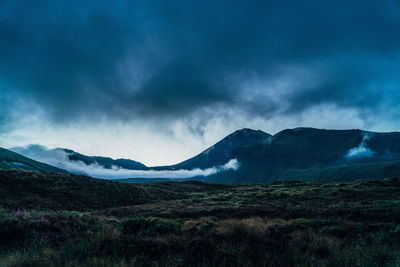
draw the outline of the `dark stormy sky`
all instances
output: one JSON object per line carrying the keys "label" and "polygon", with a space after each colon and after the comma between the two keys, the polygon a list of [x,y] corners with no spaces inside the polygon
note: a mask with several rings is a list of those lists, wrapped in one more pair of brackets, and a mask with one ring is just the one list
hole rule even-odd
{"label": "dark stormy sky", "polygon": [[273,133],[288,127],[307,126],[326,128],[360,128],[379,131],[400,130],[400,0],[270,1],[223,1],[219,0],[187,1],[147,1],[0,0],[0,145],[6,147],[40,144],[49,147],[67,147],[89,154],[97,154],[136,159],[150,165],[175,163],[197,153],[237,128],[250,127]]}

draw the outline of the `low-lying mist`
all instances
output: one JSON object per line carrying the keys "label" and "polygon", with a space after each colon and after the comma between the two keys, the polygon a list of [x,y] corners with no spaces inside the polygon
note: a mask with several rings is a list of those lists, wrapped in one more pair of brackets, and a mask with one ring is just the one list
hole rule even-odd
{"label": "low-lying mist", "polygon": [[366,142],[369,140],[370,136],[369,134],[364,134],[361,143],[356,147],[352,148],[346,153],[345,157],[348,159],[354,159],[369,158],[374,156],[375,152],[368,148]]}
{"label": "low-lying mist", "polygon": [[240,165],[237,159],[231,159],[226,164],[215,166],[211,168],[203,169],[198,168],[187,170],[189,169],[165,170],[156,170],[152,169],[146,170],[132,170],[123,168],[116,166],[112,166],[112,168],[107,168],[97,163],[88,165],[81,161],[77,160],[70,160],[67,152],[61,149],[45,150],[46,149],[38,150],[35,148],[34,152],[33,150],[28,148],[14,148],[13,150],[38,161],[66,170],[74,174],[82,174],[97,178],[108,179],[142,178],[161,178],[178,179],[189,178],[199,176],[207,176],[215,174],[222,171],[233,170],[237,170]]}

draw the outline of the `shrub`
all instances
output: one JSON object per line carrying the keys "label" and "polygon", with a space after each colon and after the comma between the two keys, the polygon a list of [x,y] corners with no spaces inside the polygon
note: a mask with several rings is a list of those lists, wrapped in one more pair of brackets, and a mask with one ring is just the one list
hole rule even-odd
{"label": "shrub", "polygon": [[28,221],[29,232],[37,242],[52,245],[58,245],[65,242],[70,243],[77,239],[81,239],[90,235],[97,230],[101,226],[98,222],[98,219],[90,215],[72,212],[64,212],[62,213],[42,213],[35,216]]}
{"label": "shrub", "polygon": [[336,225],[332,226],[326,227],[323,229],[323,233],[330,235],[332,235],[339,238],[345,238],[354,237],[355,232],[359,231],[358,230],[358,228],[350,225]]}
{"label": "shrub", "polygon": [[141,217],[133,217],[135,218],[126,219],[123,223],[123,227],[122,231],[124,234],[141,235],[162,235],[176,233],[180,230],[179,224],[171,220],[164,219],[153,217],[147,217],[149,218]]}
{"label": "shrub", "polygon": [[0,246],[8,246],[14,244],[23,240],[26,238],[27,234],[25,226],[23,223],[15,219],[6,219],[0,221]]}
{"label": "shrub", "polygon": [[218,225],[215,222],[211,221],[206,221],[202,223],[201,226],[200,225],[202,231],[208,231],[216,227]]}
{"label": "shrub", "polygon": [[279,219],[275,220],[269,220],[271,221],[264,220],[258,217],[249,218],[240,220],[233,219],[222,221],[218,227],[217,226],[217,231],[222,234],[239,238],[245,238],[258,239],[263,238],[266,234],[271,232],[270,230],[274,229],[278,226],[282,226],[287,224],[287,222]]}

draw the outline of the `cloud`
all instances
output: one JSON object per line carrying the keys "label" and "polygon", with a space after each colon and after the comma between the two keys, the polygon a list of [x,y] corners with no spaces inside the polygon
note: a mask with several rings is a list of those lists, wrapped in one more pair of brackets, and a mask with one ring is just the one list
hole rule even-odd
{"label": "cloud", "polygon": [[[36,103],[45,109],[48,116],[55,124],[81,120],[91,122],[96,118],[126,121],[161,118],[171,120],[189,116],[198,112],[200,117],[205,107],[234,106],[255,116],[267,116],[277,113],[301,112],[313,106],[327,103],[348,107],[375,108],[376,104],[370,97],[377,97],[385,101],[397,95],[383,88],[399,80],[394,73],[399,62],[400,26],[399,2],[388,0],[376,2],[354,1],[350,2],[332,1],[322,3],[318,1],[299,2],[253,1],[203,1],[198,3],[175,1],[146,1],[146,3],[117,1],[112,6],[105,1],[40,1],[34,5],[26,1],[5,1],[0,2],[0,45],[2,90],[13,90],[15,97],[24,97],[27,104]],[[290,80],[293,68],[307,69],[306,76],[298,77],[290,83],[291,90],[277,99],[270,98],[272,93],[282,89],[270,82]],[[265,78],[262,85],[263,97],[244,97],[242,93],[253,80]],[[381,81],[379,89],[372,88],[377,80]],[[283,111],[279,103],[283,101],[288,105]]]}
{"label": "cloud", "polygon": [[[178,146],[193,147],[197,152],[238,128],[255,127],[273,133],[286,127],[307,126],[334,128],[366,127],[370,130],[394,130],[398,128],[400,93],[398,86],[400,82],[400,2],[395,0],[369,1],[272,1],[156,1],[108,1],[70,0],[52,1],[48,0],[26,1],[0,0],[0,144],[10,146],[40,143],[50,147],[73,146],[80,151],[105,154],[130,153],[147,150],[149,146],[112,150],[115,135],[105,135],[102,143],[93,141],[100,124],[104,132],[111,131],[104,128],[118,128],[125,141],[146,136],[135,132],[147,129],[150,140],[173,140],[178,128],[192,141],[186,141],[176,137],[174,149],[164,144],[170,155]],[[195,153],[186,151],[163,161],[179,161]],[[340,119],[345,112],[350,111],[347,122]],[[152,161],[147,156],[137,155],[138,160]],[[202,141],[193,141],[194,137],[203,137]]]}
{"label": "cloud", "polygon": [[61,149],[57,149],[49,150],[42,146],[38,145],[31,145],[27,147],[18,147],[12,148],[12,150],[25,156],[30,157],[38,161],[46,163],[68,171],[75,174],[82,174],[97,178],[110,179],[139,178],[163,178],[176,179],[189,178],[199,176],[207,176],[215,174],[219,172],[231,170],[236,171],[240,166],[239,162],[235,159],[229,160],[226,164],[205,169],[198,168],[189,170],[185,169],[171,170],[132,170],[121,168],[113,165],[111,169],[105,168],[97,163],[88,165],[81,161],[75,160],[69,160],[68,153]]}
{"label": "cloud", "polygon": [[31,144],[31,145],[20,147],[13,147],[9,149],[17,153],[18,153],[27,157],[33,158],[46,152],[50,150],[46,147],[41,145],[35,144]]}
{"label": "cloud", "polygon": [[348,159],[354,159],[369,158],[374,156],[374,154],[376,153],[366,146],[366,142],[368,141],[370,137],[368,134],[364,134],[361,142],[359,145],[359,146],[352,148],[347,152],[345,157]]}
{"label": "cloud", "polygon": [[73,173],[80,174],[85,174],[96,178],[111,179],[139,178],[162,178],[177,179],[190,178],[200,176],[209,176],[217,173],[223,171],[232,170],[236,170],[239,168],[239,164],[236,159],[232,159],[224,165],[214,167],[205,169],[200,169],[198,168],[190,170],[183,169],[173,170],[166,170],[162,171],[156,170],[129,170],[115,167],[111,169],[106,169],[101,166],[94,164],[90,165],[86,165],[81,162],[65,162],[58,167],[64,166],[64,168]]}

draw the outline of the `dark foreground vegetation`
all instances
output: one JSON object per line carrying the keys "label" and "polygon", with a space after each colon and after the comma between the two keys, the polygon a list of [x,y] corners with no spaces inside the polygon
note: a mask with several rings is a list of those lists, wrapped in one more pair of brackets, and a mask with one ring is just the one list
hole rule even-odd
{"label": "dark foreground vegetation", "polygon": [[175,183],[169,182],[137,185],[108,182],[80,176],[14,171],[2,171],[0,177],[0,266],[400,266],[400,181],[395,179],[346,183],[310,183],[288,182],[265,185],[248,185],[226,186],[196,182]]}

